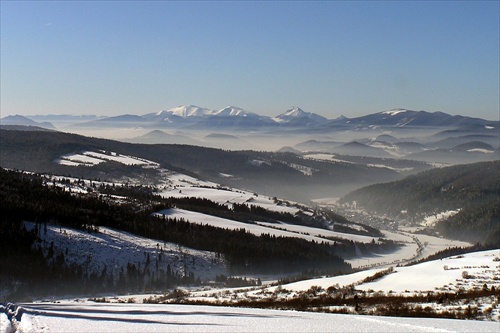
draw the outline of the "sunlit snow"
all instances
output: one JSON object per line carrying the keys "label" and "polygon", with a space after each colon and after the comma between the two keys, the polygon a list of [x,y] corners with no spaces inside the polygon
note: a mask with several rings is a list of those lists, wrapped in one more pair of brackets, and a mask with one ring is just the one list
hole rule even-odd
{"label": "sunlit snow", "polygon": [[120,163],[127,165],[140,165],[144,167],[159,167],[158,163],[146,160],[141,158],[130,156],[120,155],[116,153],[112,152],[109,153],[101,152],[83,151],[85,152],[62,155],[60,159],[56,160],[56,163],[69,166],[74,166],[83,165],[90,166],[99,164],[108,161],[112,161]]}
{"label": "sunlit snow", "polygon": [[64,301],[56,304],[46,303],[37,303],[21,304],[25,310],[19,328],[19,332],[187,332],[381,332],[496,332],[499,324],[495,322],[470,321],[443,319],[379,317],[367,316],[256,309],[234,308],[207,306],[136,304],[103,304],[88,302]]}
{"label": "sunlit snow", "polygon": [[387,114],[391,116],[397,115],[397,114],[406,112],[408,110],[402,109],[393,109],[395,110],[391,110],[382,112],[382,114]]}

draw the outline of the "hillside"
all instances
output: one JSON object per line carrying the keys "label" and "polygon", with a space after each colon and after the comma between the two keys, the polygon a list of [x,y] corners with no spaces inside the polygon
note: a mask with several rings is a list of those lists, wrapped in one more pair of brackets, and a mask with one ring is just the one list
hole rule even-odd
{"label": "hillside", "polygon": [[426,218],[435,215],[450,212],[449,216],[454,215],[446,220],[430,226],[441,232],[446,236],[453,237],[469,241],[500,244],[500,224],[498,211],[500,192],[500,161],[494,161],[454,166],[429,170],[394,182],[372,185],[352,192],[341,199],[341,203],[347,204],[355,202],[357,207],[382,215],[386,214],[392,218],[408,220],[416,224],[423,224]]}
{"label": "hillside", "polygon": [[[30,174],[0,169],[0,213],[3,218],[0,233],[0,251],[12,254],[0,258],[2,288],[0,294],[10,294],[15,300],[31,294],[43,295],[54,292],[75,292],[75,285],[80,292],[117,291],[137,291],[213,281],[217,275],[244,274],[288,274],[302,271],[338,273],[350,271],[351,267],[338,256],[353,257],[361,254],[388,253],[402,246],[385,238],[378,230],[353,223],[331,212],[318,212],[308,207],[218,185],[166,170],[162,170],[163,180],[156,187],[115,183],[77,178]],[[123,156],[110,155],[116,159],[138,163],[151,167],[146,161]]]}
{"label": "hillside", "polygon": [[[469,245],[423,235],[383,232],[362,224],[351,222],[332,211],[315,209],[296,203],[227,187],[164,169],[157,169],[160,174],[158,183],[154,186],[135,185],[130,182],[113,183],[100,180],[33,174],[0,169],[0,213],[3,218],[0,233],[0,250],[11,254],[0,258],[1,283],[0,294],[16,299],[50,293],[69,293],[82,292],[155,290],[178,285],[209,284],[213,281],[232,285],[257,283],[256,277],[260,274],[281,276],[300,274],[304,276],[349,272],[352,267],[373,267],[412,260],[450,246],[465,246]],[[66,156],[64,161],[70,163],[103,163],[105,158],[146,168],[159,168],[154,162],[123,155],[92,153]],[[228,278],[233,274],[251,275],[254,279]]]}

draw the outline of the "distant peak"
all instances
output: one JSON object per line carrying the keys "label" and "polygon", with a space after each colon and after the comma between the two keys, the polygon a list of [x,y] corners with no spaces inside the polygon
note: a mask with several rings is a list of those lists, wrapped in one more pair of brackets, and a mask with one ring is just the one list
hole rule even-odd
{"label": "distant peak", "polygon": [[213,110],[208,109],[199,107],[194,105],[180,105],[180,106],[172,108],[167,111],[168,112],[174,115],[184,118],[194,116],[201,116],[209,114],[213,112]]}
{"label": "distant peak", "polygon": [[307,113],[300,108],[295,106],[292,106],[292,108],[286,111],[285,114],[291,116],[298,116]]}
{"label": "distant peak", "polygon": [[238,116],[247,117],[248,115],[252,115],[253,113],[247,111],[239,107],[233,106],[228,106],[220,110],[214,112],[213,115],[220,116]]}

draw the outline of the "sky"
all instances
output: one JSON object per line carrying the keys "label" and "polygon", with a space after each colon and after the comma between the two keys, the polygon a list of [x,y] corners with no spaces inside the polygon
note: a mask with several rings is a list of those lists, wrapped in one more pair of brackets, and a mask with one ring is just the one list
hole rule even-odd
{"label": "sky", "polygon": [[144,114],[191,104],[217,110],[231,105],[264,115],[275,116],[294,106],[331,118],[342,115],[354,117],[396,108],[444,112],[498,120],[500,116],[500,16],[499,1],[231,1],[68,1],[15,1],[1,0],[0,5],[1,115],[90,114],[103,115]]}

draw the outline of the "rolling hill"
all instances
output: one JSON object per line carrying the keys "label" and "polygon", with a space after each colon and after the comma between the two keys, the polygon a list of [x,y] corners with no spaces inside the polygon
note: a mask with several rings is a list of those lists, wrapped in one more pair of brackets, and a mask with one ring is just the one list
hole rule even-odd
{"label": "rolling hill", "polygon": [[59,132],[38,132],[7,130],[1,129],[0,134],[1,145],[0,150],[1,155],[0,166],[38,172],[48,172],[58,174],[70,174],[90,178],[113,177],[117,178],[140,174],[154,174],[153,170],[145,170],[123,165],[100,164],[90,168],[81,166],[71,167],[55,163],[61,156],[88,150],[114,151],[120,154],[130,155],[154,161],[166,168],[174,170],[183,170],[224,185],[252,190],[272,196],[284,197],[299,201],[308,201],[314,198],[338,196],[360,186],[402,178],[401,174],[393,170],[359,164],[348,165],[334,161],[323,161],[306,159],[291,153],[283,153],[248,151],[233,151],[185,145],[137,144],[94,138]]}
{"label": "rolling hill", "polygon": [[409,176],[404,179],[389,183],[372,185],[352,192],[342,198],[341,202],[346,203],[355,201],[357,206],[381,215],[385,214],[396,219],[403,219],[411,221],[415,224],[421,224],[427,217],[445,212],[455,211],[454,216],[444,220],[431,227],[445,236],[457,238],[473,242],[500,244],[500,224],[498,207],[500,207],[500,161],[492,161],[433,169]]}

